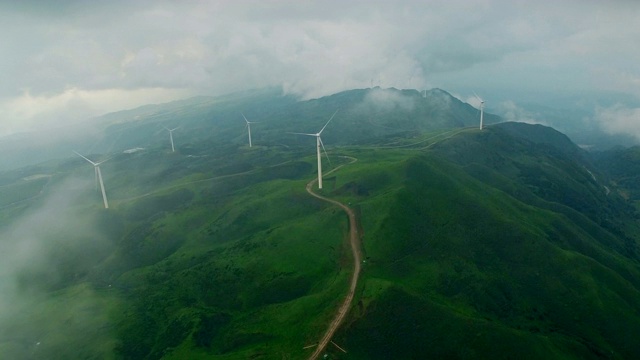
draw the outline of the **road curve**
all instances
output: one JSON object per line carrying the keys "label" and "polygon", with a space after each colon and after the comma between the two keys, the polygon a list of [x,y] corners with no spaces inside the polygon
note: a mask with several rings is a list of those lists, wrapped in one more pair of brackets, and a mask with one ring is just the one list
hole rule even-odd
{"label": "road curve", "polygon": [[[313,192],[312,186],[318,181],[315,179],[306,184],[306,191],[311,195],[319,199],[330,203],[340,207],[347,213],[349,219],[350,237],[350,243],[353,255],[354,265],[349,290],[342,304],[339,308],[335,317],[330,324],[327,330],[318,344],[314,352],[308,359],[313,360],[317,359],[326,347],[348,312],[353,300],[359,277],[361,268],[361,257],[360,240],[358,232],[357,221],[355,214],[352,209],[340,202],[325,197]],[[342,165],[327,173],[328,174],[339,169]],[[350,164],[358,160],[352,157]]]}

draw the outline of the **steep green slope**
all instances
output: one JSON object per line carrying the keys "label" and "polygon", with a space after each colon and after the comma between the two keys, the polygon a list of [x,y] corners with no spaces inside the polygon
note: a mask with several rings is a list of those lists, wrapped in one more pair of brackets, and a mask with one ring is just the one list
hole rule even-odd
{"label": "steep green slope", "polygon": [[[636,358],[640,350],[633,337],[640,329],[640,266],[635,252],[629,253],[624,241],[637,243],[637,232],[627,236],[611,231],[597,223],[602,214],[587,206],[583,215],[578,205],[561,193],[570,189],[586,201],[594,201],[593,207],[604,206],[603,213],[618,216],[621,223],[629,219],[626,206],[618,207],[618,200],[594,196],[600,186],[587,183],[582,164],[568,161],[572,152],[552,145],[536,148],[533,141],[511,136],[500,128],[480,133],[476,131],[462,134],[439,144],[425,154],[417,154],[388,168],[402,183],[363,200],[361,210],[365,232],[363,242],[368,257],[360,302],[353,310],[350,323],[344,327],[338,340],[350,352],[342,358],[523,358]],[[538,192],[549,187],[535,186],[521,167],[535,159],[546,164],[535,166],[537,177],[547,178],[561,189],[557,192]]]}
{"label": "steep green slope", "polygon": [[[349,254],[343,249],[348,224],[339,212],[309,197],[304,188],[307,180],[314,177],[314,157],[304,159],[298,152],[264,148],[248,149],[218,145],[214,154],[190,156],[148,150],[114,156],[101,167],[111,206],[108,210],[101,209],[101,197],[94,190],[89,166],[75,159],[48,168],[51,183],[42,196],[31,197],[42,185],[26,188],[21,178],[7,176],[7,188],[22,196],[28,217],[24,224],[28,229],[36,218],[42,229],[16,231],[13,224],[3,224],[0,246],[8,250],[21,248],[20,242],[34,242],[27,247],[33,255],[13,268],[4,263],[0,270],[0,288],[8,290],[0,296],[0,358],[19,358],[28,354],[33,358],[70,359],[70,343],[78,354],[94,354],[99,358],[149,359],[168,358],[281,358],[283,353],[297,358],[305,355],[302,347],[318,339],[347,285]],[[53,314],[61,302],[69,302],[69,310]],[[65,192],[59,185],[72,180],[72,184]],[[21,307],[15,299],[31,298]],[[14,309],[16,314],[5,314],[5,309]],[[345,160],[334,157],[336,166]],[[96,319],[86,318],[93,310]],[[12,304],[4,304],[10,294]],[[79,184],[75,178],[88,178]],[[67,192],[76,194],[67,200]],[[46,318],[47,328],[40,324]]]}

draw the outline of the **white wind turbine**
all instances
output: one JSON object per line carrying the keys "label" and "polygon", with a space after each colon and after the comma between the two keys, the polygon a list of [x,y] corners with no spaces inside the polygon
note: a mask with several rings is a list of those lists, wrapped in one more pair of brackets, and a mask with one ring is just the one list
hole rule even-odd
{"label": "white wind turbine", "polygon": [[474,92],[475,97],[480,101],[480,124],[479,129],[482,130],[483,128],[483,113],[484,105],[485,101],[481,98]]}
{"label": "white wind turbine", "polygon": [[330,162],[328,155],[321,139],[321,134],[336,114],[337,114],[338,110],[337,109],[327,122],[318,133],[311,134],[307,133],[292,133],[294,134],[310,136],[316,137],[317,147],[317,153],[318,175],[318,188],[322,190],[322,174],[321,151],[321,146],[327,157],[328,161]]}
{"label": "white wind turbine", "polygon": [[178,129],[180,127],[178,127],[171,129],[168,128],[163,126],[168,132],[169,130],[170,139],[172,150],[172,152],[175,152],[174,143],[172,134],[174,130]]}
{"label": "white wind turbine", "polygon": [[248,130],[249,144],[251,148],[252,146],[251,129],[250,125],[258,122],[252,122],[248,121],[246,117],[245,117],[243,113],[241,113],[246,123],[246,127]]}
{"label": "white wind turbine", "polygon": [[108,202],[104,185],[99,165],[103,163],[109,159],[98,162],[97,163],[90,160],[84,156],[75,151],[73,152],[75,153],[90,163],[94,166],[94,168],[96,179],[96,186],[99,181],[99,183],[102,194],[105,209],[108,209]]}

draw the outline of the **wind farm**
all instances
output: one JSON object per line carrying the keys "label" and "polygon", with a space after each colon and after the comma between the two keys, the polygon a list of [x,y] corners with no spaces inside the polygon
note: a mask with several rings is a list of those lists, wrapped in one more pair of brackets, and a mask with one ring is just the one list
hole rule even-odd
{"label": "wind farm", "polygon": [[[490,357],[526,353],[590,354],[592,348],[614,349],[632,357],[637,349],[623,344],[626,331],[613,328],[596,337],[592,331],[614,322],[634,332],[640,325],[633,303],[619,299],[637,299],[631,289],[637,271],[625,246],[622,223],[628,237],[635,236],[633,215],[613,184],[604,181],[607,167],[598,167],[569,139],[549,127],[505,122],[481,109],[481,123],[492,124],[477,132],[478,109],[440,90],[357,89],[314,100],[293,102],[274,94],[241,95],[190,103],[191,113],[179,103],[173,112],[169,106],[131,125],[131,138],[119,122],[111,129],[121,143],[109,141],[115,152],[99,155],[109,159],[109,204],[99,163],[73,151],[93,166],[107,212],[83,196],[56,208],[55,232],[42,230],[54,256],[47,267],[30,267],[21,276],[22,285],[48,294],[40,305],[20,311],[34,321],[13,322],[15,337],[0,337],[0,354],[31,354],[74,356],[63,344],[75,343],[74,352],[126,358],[330,358],[382,359],[388,353],[397,358],[441,357],[443,353],[465,356],[460,341]],[[69,198],[61,186],[83,170],[77,160],[62,159],[0,176],[0,191],[23,193],[0,205],[0,220],[46,208],[60,191],[60,198]],[[167,145],[157,128],[174,120],[181,121],[180,152],[166,157]],[[260,145],[246,152],[247,139],[251,148],[250,122],[243,114],[261,113]],[[331,169],[322,165],[325,139],[331,144]],[[587,286],[610,296],[593,298],[577,290]],[[318,122],[322,125],[316,133],[290,133]],[[80,295],[101,306],[70,305]],[[239,135],[238,113],[244,118],[248,138]],[[593,345],[567,344],[566,339],[589,339]],[[316,137],[316,153],[310,154],[306,137]],[[96,331],[78,337],[89,324]],[[93,318],[88,309],[106,309]],[[76,235],[74,229],[97,229]],[[573,301],[582,303],[581,307],[563,306]],[[575,272],[585,266],[592,272]],[[614,217],[621,223],[603,222]],[[41,278],[55,269],[55,276]],[[437,337],[439,343],[423,343]]]}
{"label": "wind farm", "polygon": [[3,2],[0,18],[6,39],[1,42],[0,136],[0,359],[219,360],[558,359],[640,359],[640,107],[639,28],[640,1],[529,2],[504,0],[419,2],[270,1],[208,1],[123,1]]}

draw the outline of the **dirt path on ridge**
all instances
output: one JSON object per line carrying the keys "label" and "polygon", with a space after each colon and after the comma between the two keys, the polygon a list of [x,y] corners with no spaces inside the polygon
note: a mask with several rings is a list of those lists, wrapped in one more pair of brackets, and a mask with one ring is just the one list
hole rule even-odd
{"label": "dirt path on ridge", "polygon": [[[319,199],[330,203],[340,207],[347,213],[349,219],[350,237],[350,243],[352,251],[354,264],[353,273],[351,278],[349,290],[341,306],[339,307],[335,317],[329,326],[327,330],[315,349],[314,353],[309,358],[309,360],[315,360],[323,352],[348,312],[354,297],[360,273],[362,257],[356,217],[352,209],[340,202],[325,197],[313,192],[312,186],[317,182],[317,178],[306,184],[306,191],[311,195]],[[327,173],[327,175],[345,165],[341,165]],[[354,163],[358,159],[349,157],[352,161],[348,164]]]}

